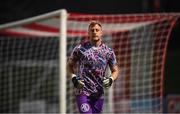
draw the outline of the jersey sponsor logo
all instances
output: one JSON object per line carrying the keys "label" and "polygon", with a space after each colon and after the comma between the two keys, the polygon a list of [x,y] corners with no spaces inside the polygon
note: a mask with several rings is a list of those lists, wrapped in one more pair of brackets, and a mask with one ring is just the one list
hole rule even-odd
{"label": "jersey sponsor logo", "polygon": [[87,103],[83,103],[83,105],[82,103],[80,108],[82,112],[88,112],[90,108],[89,104]]}

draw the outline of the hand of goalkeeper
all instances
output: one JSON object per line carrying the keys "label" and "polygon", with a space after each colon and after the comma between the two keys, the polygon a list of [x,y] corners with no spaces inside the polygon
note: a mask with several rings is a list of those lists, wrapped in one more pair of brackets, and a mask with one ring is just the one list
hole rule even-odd
{"label": "hand of goalkeeper", "polygon": [[75,75],[76,74],[73,74],[72,79],[72,80],[74,87],[79,88],[77,89],[82,89],[85,85],[83,81],[80,77]]}
{"label": "hand of goalkeeper", "polygon": [[108,88],[112,85],[113,81],[113,77],[112,76],[110,77],[104,77],[103,82],[103,86],[106,88]]}

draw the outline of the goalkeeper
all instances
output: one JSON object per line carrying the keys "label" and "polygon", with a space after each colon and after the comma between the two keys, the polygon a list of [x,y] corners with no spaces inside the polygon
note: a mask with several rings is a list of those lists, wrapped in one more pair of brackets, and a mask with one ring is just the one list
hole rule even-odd
{"label": "goalkeeper", "polygon": [[[77,45],[73,50],[68,61],[68,70],[72,78],[72,81],[75,88],[76,99],[77,103],[80,113],[100,113],[102,112],[103,102],[104,88],[107,88],[111,86],[113,82],[117,79],[118,75],[119,72],[115,54],[114,55],[114,51],[105,44],[102,41],[102,34],[103,36],[102,28],[101,24],[97,21],[91,21],[89,25],[88,30],[89,39],[88,41],[84,41]],[[111,76],[105,77],[105,73],[107,66],[109,66],[111,71]],[[77,65],[78,70],[79,68],[77,75],[75,70]]]}

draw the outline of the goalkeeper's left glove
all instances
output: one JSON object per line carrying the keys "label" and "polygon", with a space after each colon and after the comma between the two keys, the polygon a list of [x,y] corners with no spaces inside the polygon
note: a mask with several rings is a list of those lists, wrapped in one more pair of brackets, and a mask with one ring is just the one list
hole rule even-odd
{"label": "goalkeeper's left glove", "polygon": [[103,80],[103,86],[106,88],[108,88],[112,85],[113,81],[113,77],[112,76],[110,77],[105,77]]}

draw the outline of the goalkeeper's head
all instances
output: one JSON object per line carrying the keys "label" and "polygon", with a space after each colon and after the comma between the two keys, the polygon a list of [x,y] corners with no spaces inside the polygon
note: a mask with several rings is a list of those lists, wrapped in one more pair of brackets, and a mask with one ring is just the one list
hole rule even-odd
{"label": "goalkeeper's head", "polygon": [[89,37],[93,44],[94,43],[96,45],[100,44],[103,33],[102,30],[102,26],[100,22],[98,21],[94,21],[94,20],[90,22],[88,29],[88,33]]}
{"label": "goalkeeper's head", "polygon": [[100,22],[95,20],[92,20],[90,23],[88,28],[90,29],[92,27],[96,25],[98,25],[102,30],[102,26]]}

